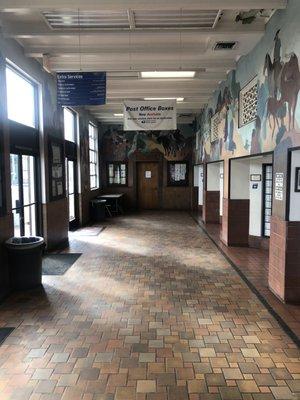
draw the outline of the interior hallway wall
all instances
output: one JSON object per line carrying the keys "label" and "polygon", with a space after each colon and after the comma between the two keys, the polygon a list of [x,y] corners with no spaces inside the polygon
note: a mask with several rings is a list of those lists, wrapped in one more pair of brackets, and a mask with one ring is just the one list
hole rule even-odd
{"label": "interior hallway wall", "polygon": [[[160,208],[174,210],[190,210],[192,206],[193,190],[193,148],[195,136],[195,132],[193,124],[189,125],[179,125],[177,131],[156,131],[150,132],[136,131],[132,132],[123,130],[123,126],[103,124],[100,127],[102,139],[100,156],[101,158],[103,190],[108,193],[125,193],[125,205],[127,209],[136,209],[137,205],[137,176],[136,171],[138,162],[149,162],[153,161],[159,163],[159,174],[161,178],[159,182],[160,202]],[[167,165],[168,161],[187,161],[189,168],[189,185],[178,187],[168,185],[167,176]],[[128,186],[108,186],[107,167],[108,163],[113,161],[126,162],[128,165]]]}
{"label": "interior hallway wall", "polygon": [[[43,225],[43,235],[49,248],[61,247],[67,243],[68,239],[68,205],[67,198],[55,201],[50,201],[49,196],[49,189],[48,146],[48,141],[50,137],[54,137],[63,140],[63,120],[62,109],[57,107],[56,90],[56,81],[54,76],[44,71],[38,62],[26,57],[22,48],[16,41],[7,39],[0,35],[0,88],[2,94],[0,100],[0,150],[2,158],[4,158],[4,166],[2,171],[5,178],[4,197],[6,201],[6,206],[4,211],[0,216],[0,299],[8,293],[10,289],[9,285],[7,261],[4,246],[4,241],[13,235],[13,222],[11,198],[10,171],[10,144],[11,146],[10,124],[7,118],[6,101],[5,72],[6,58],[26,73],[38,83],[40,90],[41,101],[39,143],[40,141],[40,160],[42,176],[42,197],[41,201]],[[85,140],[82,151],[88,155],[88,140]],[[90,191],[86,189],[87,197]],[[85,158],[84,164],[86,167],[87,163]],[[82,113],[82,109],[77,112]],[[86,176],[83,180],[87,180]],[[86,221],[87,217],[83,220]]]}

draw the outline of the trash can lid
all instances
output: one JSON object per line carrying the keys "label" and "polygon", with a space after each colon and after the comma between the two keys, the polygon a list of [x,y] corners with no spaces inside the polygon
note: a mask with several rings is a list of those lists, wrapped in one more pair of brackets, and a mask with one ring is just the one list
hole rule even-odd
{"label": "trash can lid", "polygon": [[44,245],[44,239],[41,237],[37,236],[33,236],[25,237],[27,236],[24,236],[20,237],[13,237],[9,239],[5,242],[7,248],[18,250],[33,248],[40,247],[43,243]]}
{"label": "trash can lid", "polygon": [[107,202],[107,200],[94,199],[90,201],[92,202],[91,203],[99,204],[103,204]]}

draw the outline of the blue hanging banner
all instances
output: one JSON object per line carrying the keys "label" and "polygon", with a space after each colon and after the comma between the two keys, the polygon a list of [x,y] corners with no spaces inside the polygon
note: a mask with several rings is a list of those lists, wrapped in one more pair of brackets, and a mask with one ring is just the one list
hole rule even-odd
{"label": "blue hanging banner", "polygon": [[106,103],[106,72],[65,72],[63,73],[57,73],[57,93],[58,105],[63,106],[74,106],[97,105],[102,105]]}

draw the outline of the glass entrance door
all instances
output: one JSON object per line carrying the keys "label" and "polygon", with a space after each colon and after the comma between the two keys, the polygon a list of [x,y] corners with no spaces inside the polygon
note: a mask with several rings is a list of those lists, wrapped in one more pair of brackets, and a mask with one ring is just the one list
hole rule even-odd
{"label": "glass entrance door", "polygon": [[12,209],[14,221],[14,236],[32,236],[37,235],[38,205],[36,185],[36,161],[34,156],[17,154],[11,154],[10,158],[11,166],[11,185],[12,205]]}
{"label": "glass entrance door", "polygon": [[70,160],[66,158],[66,190],[68,198],[69,212],[69,221],[70,229],[75,229],[77,226],[77,216],[76,195],[76,186],[77,188],[76,179],[76,161],[72,160]]}

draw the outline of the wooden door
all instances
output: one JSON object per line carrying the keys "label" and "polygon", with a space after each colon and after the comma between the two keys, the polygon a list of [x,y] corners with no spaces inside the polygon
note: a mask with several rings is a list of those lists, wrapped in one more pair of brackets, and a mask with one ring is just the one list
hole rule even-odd
{"label": "wooden door", "polygon": [[137,182],[138,194],[138,205],[139,209],[158,209],[159,207],[158,189],[159,181],[158,170],[159,172],[158,163],[152,162],[141,162],[137,164]]}

